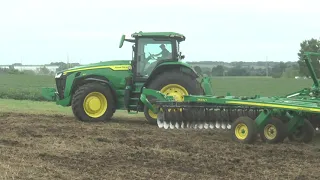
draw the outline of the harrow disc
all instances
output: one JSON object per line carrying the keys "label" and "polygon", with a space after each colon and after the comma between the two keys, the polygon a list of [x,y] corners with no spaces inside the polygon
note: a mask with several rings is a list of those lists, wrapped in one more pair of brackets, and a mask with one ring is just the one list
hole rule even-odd
{"label": "harrow disc", "polygon": [[213,129],[231,130],[231,125],[235,119],[244,116],[250,117],[251,119],[255,119],[259,114],[259,109],[253,109],[241,107],[216,106],[212,107],[208,106],[198,105],[183,103],[175,103],[172,105],[171,103],[159,105],[162,110],[158,115],[157,123],[159,128],[169,129],[174,129],[187,128],[204,130]]}

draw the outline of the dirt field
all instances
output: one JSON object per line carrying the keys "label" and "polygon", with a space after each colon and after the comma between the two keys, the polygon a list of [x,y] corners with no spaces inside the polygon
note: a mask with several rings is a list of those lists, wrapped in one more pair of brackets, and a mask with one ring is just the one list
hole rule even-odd
{"label": "dirt field", "polygon": [[0,171],[1,179],[111,179],[217,179],[320,179],[320,148],[314,144],[306,145],[286,142],[278,145],[268,145],[258,142],[254,145],[246,145],[236,144],[230,140],[230,134],[214,131],[205,131],[165,130],[149,125],[142,119],[136,117],[132,119],[115,116],[113,121],[109,123],[85,123],[77,122],[73,117],[58,115],[28,115],[9,113],[0,113],[1,132],[0,143]]}

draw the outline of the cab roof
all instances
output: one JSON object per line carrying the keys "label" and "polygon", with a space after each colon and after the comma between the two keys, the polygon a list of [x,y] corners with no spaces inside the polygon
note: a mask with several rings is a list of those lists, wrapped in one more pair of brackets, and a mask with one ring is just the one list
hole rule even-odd
{"label": "cab roof", "polygon": [[141,32],[136,32],[131,35],[131,36],[135,38],[135,37],[139,36],[137,37],[169,37],[178,39],[179,41],[183,41],[187,38],[182,34],[174,32],[145,32],[139,31]]}

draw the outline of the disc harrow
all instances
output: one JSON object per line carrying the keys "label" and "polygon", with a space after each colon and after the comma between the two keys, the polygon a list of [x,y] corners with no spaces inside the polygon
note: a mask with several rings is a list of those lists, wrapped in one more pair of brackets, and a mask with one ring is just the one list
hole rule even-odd
{"label": "disc harrow", "polygon": [[159,103],[162,111],[158,113],[158,117],[157,122],[159,128],[172,129],[188,128],[199,129],[231,129],[232,119],[243,116],[247,116],[254,119],[259,115],[259,108],[245,107],[234,107],[218,105],[214,107],[210,107],[205,105],[191,105],[187,103],[182,103],[173,105],[169,105],[164,103]]}
{"label": "disc harrow", "polygon": [[[170,129],[210,129],[220,129],[231,130],[233,133],[233,139],[239,142],[246,143],[253,143],[258,134],[263,141],[270,143],[282,142],[287,136],[290,141],[310,142],[314,135],[315,129],[320,128],[320,91],[319,82],[317,78],[311,62],[311,56],[320,56],[320,53],[310,52],[304,52],[304,58],[305,62],[314,83],[312,87],[308,88],[279,97],[262,97],[258,96],[250,97],[237,97],[229,95],[225,96],[214,96],[212,88],[208,86],[204,87],[206,96],[184,96],[183,102],[176,102],[173,97],[164,95],[157,91],[144,88],[140,98],[143,104],[158,115],[157,123],[159,128]],[[155,103],[151,104],[148,99],[148,97],[155,97]],[[204,77],[206,81],[210,82],[210,78]]]}
{"label": "disc harrow", "polygon": [[[306,143],[311,141],[314,135],[314,129],[308,119],[311,113],[316,114],[320,114],[320,108],[318,101],[307,100],[307,101],[295,99],[272,97],[263,97],[257,96],[249,98],[247,97],[223,96],[184,96],[184,101],[180,102],[174,101],[173,97],[162,94],[158,91],[144,88],[140,98],[143,103],[150,109],[158,115],[157,123],[159,128],[170,129],[220,129],[231,130],[233,133],[233,139],[242,143],[250,143],[254,142],[258,134],[264,142],[271,143],[275,143],[282,142],[287,136],[290,140],[304,142]],[[147,98],[151,96],[155,97],[153,106]]]}
{"label": "disc harrow", "polygon": [[[313,85],[311,87],[305,88],[301,90],[287,94],[281,97],[285,98],[289,98],[291,99],[308,101],[315,102],[320,102],[320,89],[319,84],[320,84],[311,62],[312,62],[312,56],[317,59],[314,60],[319,60],[320,53],[318,52],[304,52],[304,60],[307,68],[309,72],[310,76],[313,81]],[[320,115],[316,113],[309,113],[307,118],[316,130],[320,130],[320,121],[317,119],[320,119]]]}

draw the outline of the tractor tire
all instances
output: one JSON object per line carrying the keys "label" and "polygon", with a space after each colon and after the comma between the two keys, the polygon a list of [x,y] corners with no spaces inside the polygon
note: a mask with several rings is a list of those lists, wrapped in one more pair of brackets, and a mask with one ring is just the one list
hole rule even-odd
{"label": "tractor tire", "polygon": [[106,121],[110,120],[113,115],[115,111],[115,100],[111,91],[111,89],[107,86],[95,82],[91,83],[85,84],[79,87],[75,92],[73,96],[72,103],[72,108],[74,116],[80,121],[87,122],[91,122]]}
{"label": "tractor tire", "polygon": [[[173,72],[164,72],[156,76],[152,81],[147,87],[147,88],[157,90],[167,95],[174,95],[176,101],[182,101],[183,99],[183,95],[203,95],[204,93],[200,83],[196,79],[181,72],[175,72],[171,71]],[[144,108],[144,113],[145,117],[150,124],[155,125],[157,124],[157,115],[152,112],[146,105]],[[148,100],[152,103],[154,99],[155,98],[147,96]]]}
{"label": "tractor tire", "polygon": [[274,117],[273,116],[263,128],[261,132],[259,133],[262,141],[270,144],[281,143],[282,143],[287,136],[287,129],[285,125],[281,120],[281,119]]}
{"label": "tractor tire", "polygon": [[315,134],[315,130],[313,126],[309,120],[305,119],[304,124],[304,125],[296,130],[298,131],[291,134],[287,136],[290,141],[294,141],[302,143],[310,143],[312,140]]}
{"label": "tractor tire", "polygon": [[256,140],[258,131],[257,128],[255,121],[250,118],[246,116],[240,116],[233,122],[231,128],[232,136],[232,140],[236,142],[239,142],[245,144],[253,144]]}

